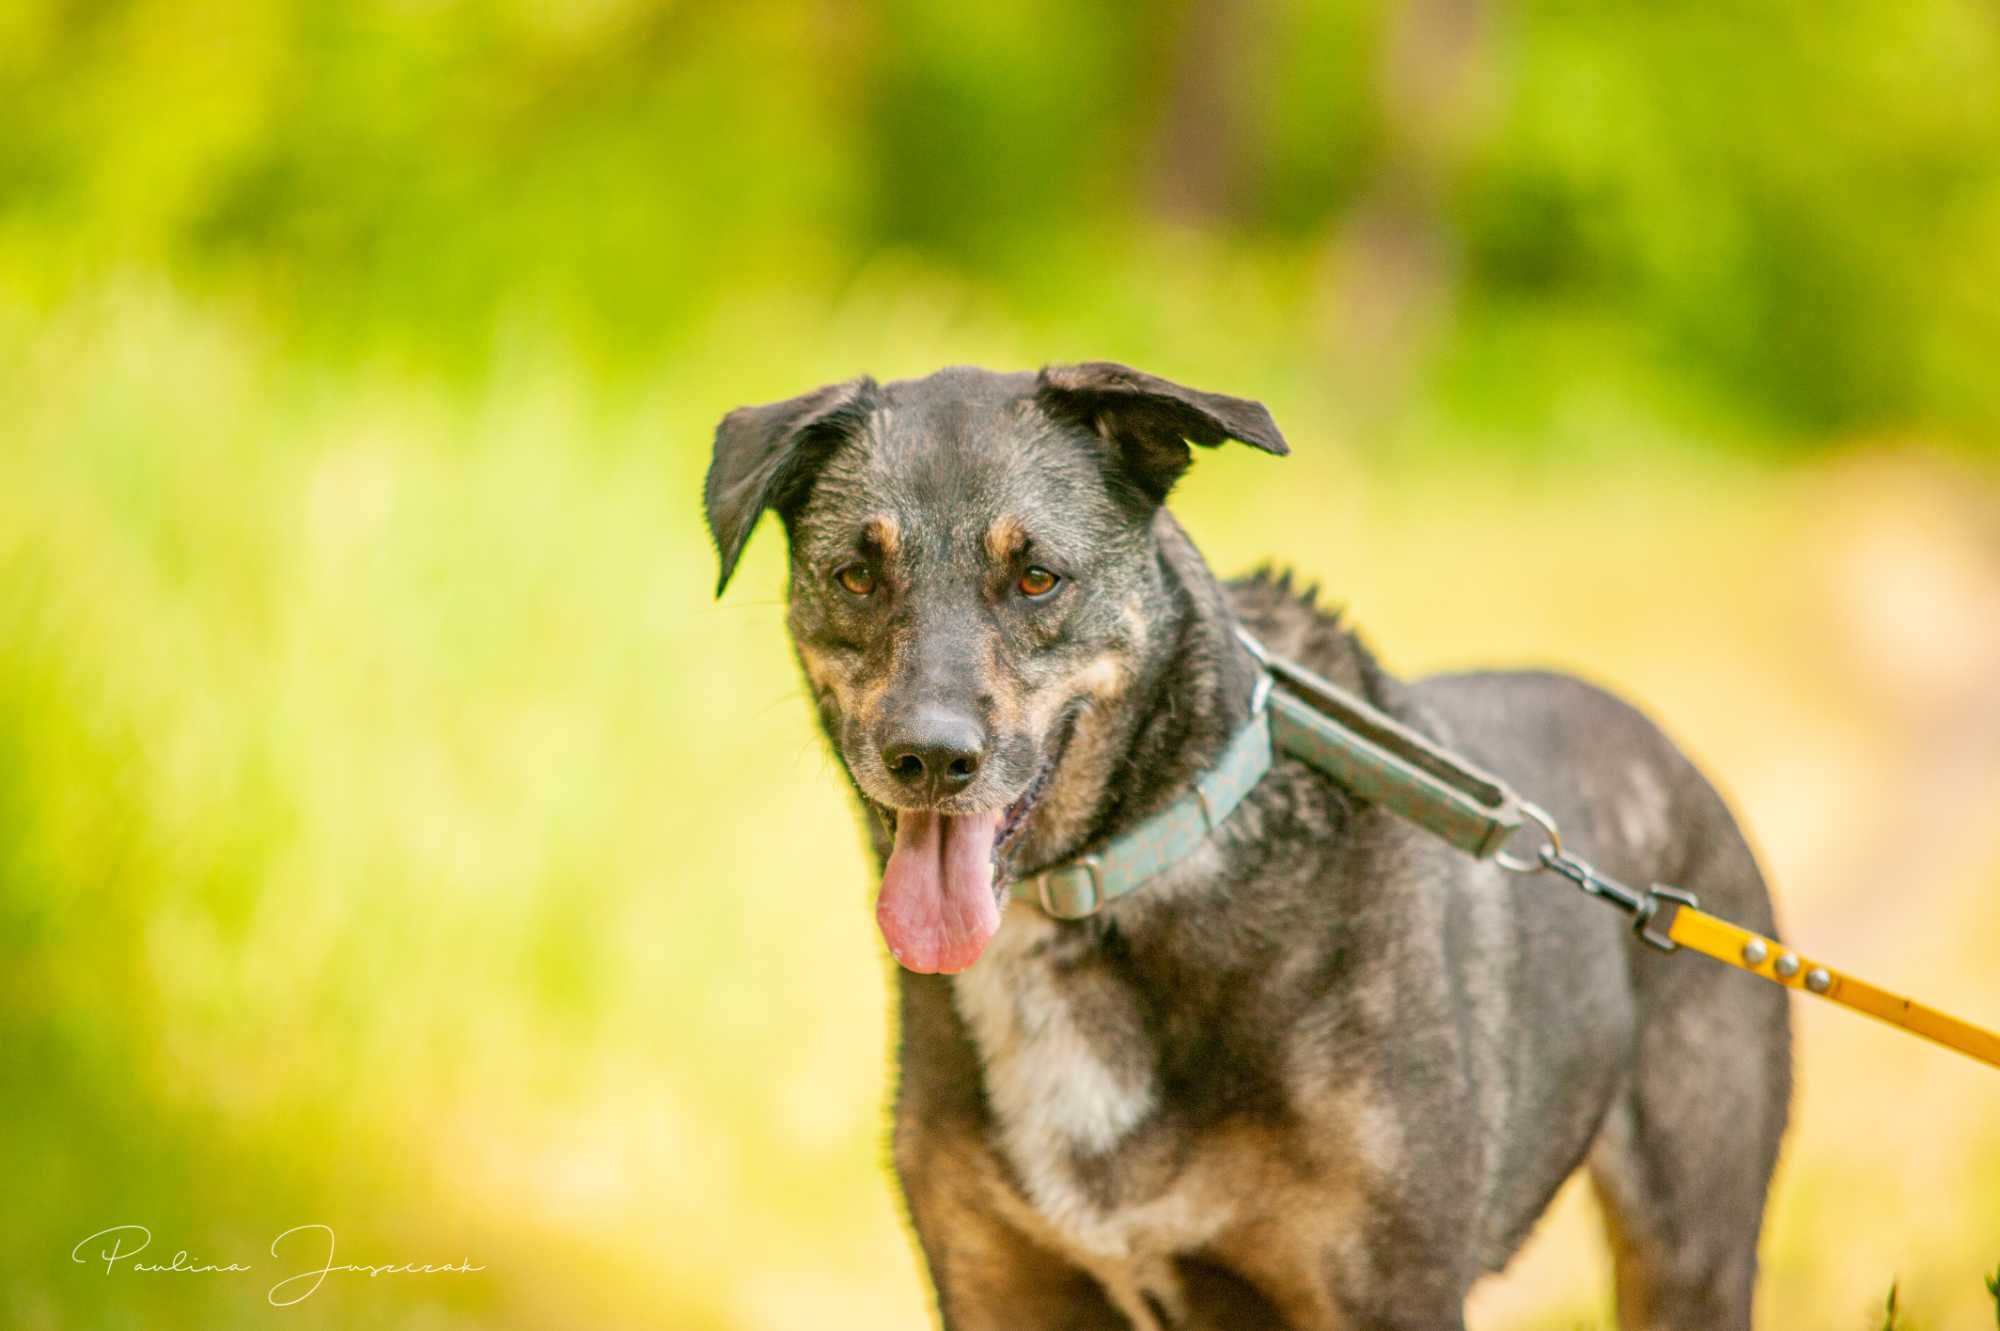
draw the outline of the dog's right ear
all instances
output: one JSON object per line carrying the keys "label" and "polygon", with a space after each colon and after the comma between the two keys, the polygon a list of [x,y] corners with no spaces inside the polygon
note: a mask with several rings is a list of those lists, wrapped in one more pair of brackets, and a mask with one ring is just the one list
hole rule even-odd
{"label": "dog's right ear", "polygon": [[803,500],[815,475],[836,444],[849,435],[870,410],[876,384],[865,376],[780,402],[736,409],[724,417],[717,429],[705,487],[706,516],[721,564],[716,594],[720,597],[761,514],[768,508],[784,513]]}

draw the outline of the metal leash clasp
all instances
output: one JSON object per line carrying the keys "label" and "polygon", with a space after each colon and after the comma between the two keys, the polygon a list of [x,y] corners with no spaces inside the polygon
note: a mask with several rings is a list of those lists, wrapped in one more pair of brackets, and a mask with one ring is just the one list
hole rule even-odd
{"label": "metal leash clasp", "polygon": [[1543,829],[1548,839],[1532,861],[1502,851],[1495,856],[1495,863],[1511,873],[1528,874],[1546,871],[1565,878],[1587,894],[1611,904],[1631,916],[1634,933],[1649,946],[1663,952],[1677,951],[1679,946],[1668,934],[1674,914],[1680,907],[1699,908],[1698,897],[1684,890],[1656,884],[1642,892],[1606,875],[1581,858],[1564,851],[1560,831],[1552,817],[1536,805],[1522,801],[1521,812]]}

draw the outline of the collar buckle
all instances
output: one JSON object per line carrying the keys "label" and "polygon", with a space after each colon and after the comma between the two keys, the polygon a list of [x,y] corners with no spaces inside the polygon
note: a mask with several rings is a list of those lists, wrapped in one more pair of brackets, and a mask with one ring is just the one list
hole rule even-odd
{"label": "collar buckle", "polygon": [[1104,903],[1103,879],[1101,859],[1095,854],[1087,854],[1061,867],[1043,872],[1035,877],[1037,898],[1042,910],[1052,918],[1071,920],[1082,919],[1094,914]]}

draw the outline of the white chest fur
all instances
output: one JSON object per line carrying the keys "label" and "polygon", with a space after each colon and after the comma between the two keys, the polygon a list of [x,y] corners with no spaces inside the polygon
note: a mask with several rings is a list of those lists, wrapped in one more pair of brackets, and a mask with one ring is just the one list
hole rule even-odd
{"label": "white chest fur", "polygon": [[1108,1059],[1079,1025],[1058,973],[1033,946],[1060,925],[1034,912],[1014,909],[980,961],[952,981],[955,1002],[979,1049],[988,1099],[1000,1129],[1000,1144],[1042,1221],[1067,1243],[1095,1257],[1116,1260],[1138,1257],[1162,1219],[1152,1205],[1107,1212],[1077,1183],[1071,1161],[1111,1153],[1157,1106],[1157,1093],[1150,1070],[1126,1058]]}

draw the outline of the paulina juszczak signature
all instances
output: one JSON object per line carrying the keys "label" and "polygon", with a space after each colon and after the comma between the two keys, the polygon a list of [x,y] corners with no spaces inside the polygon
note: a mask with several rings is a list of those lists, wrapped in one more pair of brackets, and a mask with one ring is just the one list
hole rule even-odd
{"label": "paulina juszczak signature", "polygon": [[[282,1231],[269,1245],[273,1259],[286,1260],[289,1251],[295,1260],[311,1259],[311,1266],[278,1280],[266,1293],[267,1301],[274,1307],[291,1307],[316,1293],[330,1274],[367,1274],[370,1278],[392,1275],[467,1274],[487,1270],[486,1266],[465,1261],[454,1263],[367,1263],[335,1262],[336,1241],[333,1229],[325,1224],[304,1224]],[[217,1263],[198,1261],[181,1249],[164,1263],[137,1260],[152,1245],[153,1233],[144,1225],[127,1224],[108,1227],[82,1239],[71,1251],[72,1262],[86,1264],[101,1261],[108,1275],[122,1267],[130,1272],[152,1274],[230,1274],[250,1272],[253,1268],[239,1262]],[[107,1245],[88,1255],[85,1249],[101,1240]]]}

